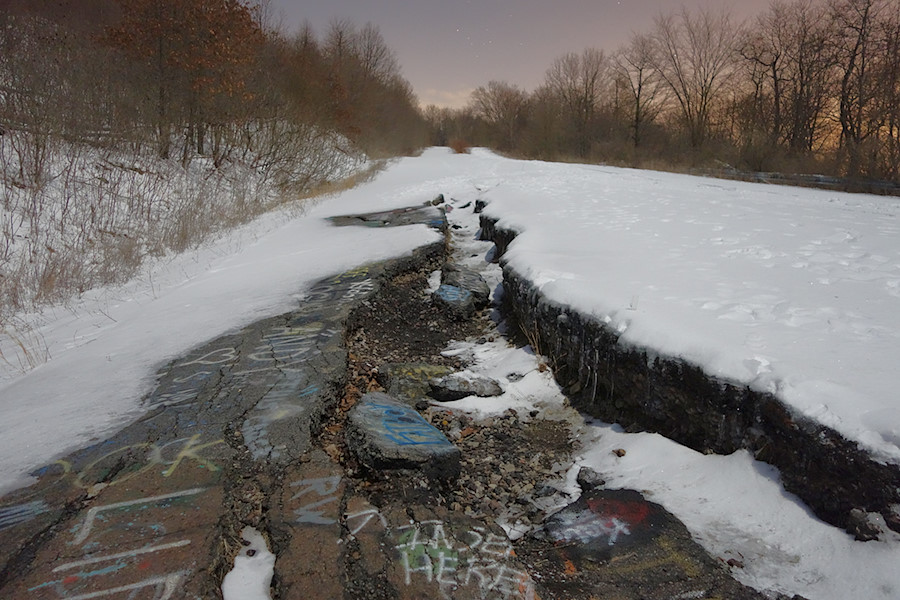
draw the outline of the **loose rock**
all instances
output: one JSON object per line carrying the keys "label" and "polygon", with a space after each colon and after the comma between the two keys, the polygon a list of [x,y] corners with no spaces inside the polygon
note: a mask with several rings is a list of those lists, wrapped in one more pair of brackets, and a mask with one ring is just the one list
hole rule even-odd
{"label": "loose rock", "polygon": [[475,313],[476,307],[475,296],[469,291],[452,285],[442,284],[432,295],[433,300],[437,306],[443,309],[455,318],[464,319],[471,317]]}
{"label": "loose rock", "polygon": [[490,301],[490,288],[480,274],[474,271],[451,264],[446,264],[442,270],[442,283],[460,288],[469,292],[474,296],[476,308],[482,308],[488,305]]}
{"label": "loose rock", "polygon": [[470,373],[458,372],[437,379],[433,379],[430,383],[431,396],[436,400],[444,402],[458,400],[469,396],[488,397],[495,397],[503,394],[503,390],[497,381],[486,377]]}
{"label": "loose rock", "polygon": [[431,380],[450,374],[453,370],[449,367],[424,363],[387,363],[378,368],[378,381],[392,397],[411,403],[416,403],[426,398],[429,393]]}
{"label": "loose rock", "polygon": [[602,487],[606,483],[599,472],[589,467],[581,467],[578,473],[576,480],[583,492],[587,492],[596,488]]}
{"label": "loose rock", "polygon": [[349,414],[346,436],[348,448],[352,451],[361,464],[373,470],[386,469],[420,469],[431,478],[445,480],[455,479],[460,473],[460,450],[447,440],[443,433],[430,424],[414,409],[382,392],[372,392],[364,395]]}
{"label": "loose rock", "polygon": [[883,534],[883,530],[879,525],[878,521],[883,521],[882,517],[876,513],[869,513],[857,508],[855,508],[850,511],[849,521],[847,529],[848,533],[852,533],[857,541],[873,541],[878,539]]}

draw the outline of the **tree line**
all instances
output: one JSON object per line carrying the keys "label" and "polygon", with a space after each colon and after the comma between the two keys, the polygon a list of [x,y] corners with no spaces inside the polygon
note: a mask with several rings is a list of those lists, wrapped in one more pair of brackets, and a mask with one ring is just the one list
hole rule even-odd
{"label": "tree line", "polygon": [[[0,129],[99,145],[115,145],[134,149],[152,147],[161,158],[176,158],[187,164],[195,156],[209,157],[218,164],[239,156],[256,155],[262,161],[278,159],[279,144],[310,135],[308,127],[339,132],[369,155],[390,155],[416,150],[424,141],[424,128],[411,87],[401,75],[397,60],[376,27],[337,21],[320,37],[308,27],[292,35],[269,27],[266,6],[235,0],[15,0],[0,5]],[[39,159],[41,139],[29,139],[29,151]],[[296,142],[285,146],[296,151]]]}
{"label": "tree line", "polygon": [[894,0],[774,0],[767,10],[748,22],[739,23],[726,11],[680,9],[657,17],[650,31],[633,34],[629,41],[612,53],[594,48],[556,58],[547,71],[541,86],[530,92],[503,81],[492,81],[474,91],[469,105],[460,111],[427,107],[433,143],[447,143],[453,136],[522,156],[545,159],[573,158],[641,165],[663,164],[689,166],[716,164],[757,171],[826,172],[842,176],[900,181],[900,4]]}
{"label": "tree line", "polygon": [[68,299],[74,294],[136,276],[146,258],[193,248],[217,232],[249,220],[267,210],[363,171],[368,159],[413,152],[425,143],[428,130],[408,82],[402,77],[396,57],[375,26],[336,20],[321,34],[307,26],[289,34],[273,27],[265,4],[240,0],[0,0],[0,336],[8,334],[14,311]]}

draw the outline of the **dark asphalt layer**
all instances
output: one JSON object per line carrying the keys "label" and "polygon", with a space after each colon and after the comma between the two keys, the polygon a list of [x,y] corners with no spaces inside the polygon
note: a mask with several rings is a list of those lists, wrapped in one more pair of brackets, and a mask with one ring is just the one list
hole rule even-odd
{"label": "dark asphalt layer", "polygon": [[[93,597],[150,600],[220,597],[220,582],[242,548],[240,532],[247,525],[261,530],[275,555],[274,599],[396,598],[523,599],[553,598],[754,599],[762,597],[743,587],[692,541],[683,524],[636,492],[586,489],[582,497],[514,543],[490,515],[473,516],[452,508],[460,451],[413,409],[429,386],[395,376],[390,388],[405,401],[394,404],[377,393],[350,410],[346,428],[334,416],[346,409],[349,359],[344,330],[352,311],[391,285],[393,275],[420,270],[440,259],[446,248],[436,246],[404,260],[362,266],[316,283],[296,310],[215,339],[160,368],[155,389],[144,399],[145,414],[115,435],[36,470],[37,483],[0,499],[0,598],[86,600]],[[336,219],[342,224],[388,226],[419,222],[447,230],[441,211],[428,207]],[[424,373],[447,374],[447,368],[420,362],[417,368]]]}

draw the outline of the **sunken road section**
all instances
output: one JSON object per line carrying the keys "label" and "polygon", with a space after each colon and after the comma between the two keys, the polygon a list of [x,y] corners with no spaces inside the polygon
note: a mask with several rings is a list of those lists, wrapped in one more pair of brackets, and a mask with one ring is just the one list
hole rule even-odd
{"label": "sunken road section", "polygon": [[[338,511],[335,493],[344,474],[319,447],[324,422],[339,404],[348,378],[348,353],[342,336],[350,317],[397,277],[441,264],[447,251],[445,238],[388,261],[363,265],[313,284],[293,311],[264,319],[213,339],[165,365],[157,374],[157,386],[143,399],[144,414],[109,438],[73,452],[32,472],[37,482],[0,498],[0,599],[56,600],[61,599],[120,598],[165,600],[220,597],[222,577],[232,568],[234,555],[245,550],[241,533],[247,526],[259,529],[270,541],[280,560],[295,550],[291,542],[316,551],[322,561],[303,560],[303,565],[330,565],[314,579],[339,587],[340,548],[335,537],[314,547],[302,526],[324,524],[340,529],[335,516],[322,516],[323,507]],[[276,589],[290,587],[304,572],[277,573]],[[328,587],[318,597],[306,592],[279,597],[339,598],[343,592]],[[401,422],[393,428],[408,437],[414,430]],[[418,215],[431,224],[433,214]]]}
{"label": "sunken road section", "polygon": [[495,242],[495,257],[503,267],[505,311],[511,315],[534,346],[551,361],[555,377],[576,408],[608,422],[620,424],[630,431],[654,431],[700,452],[728,454],[743,448],[780,470],[785,489],[801,498],[819,517],[856,535],[858,539],[872,539],[866,524],[878,512],[892,530],[900,531],[900,468],[877,462],[856,444],[835,431],[796,413],[776,396],[707,375],[699,367],[678,358],[661,356],[649,349],[619,343],[618,333],[598,320],[552,301],[500,259],[517,234],[497,226],[496,220],[481,215],[481,239]]}

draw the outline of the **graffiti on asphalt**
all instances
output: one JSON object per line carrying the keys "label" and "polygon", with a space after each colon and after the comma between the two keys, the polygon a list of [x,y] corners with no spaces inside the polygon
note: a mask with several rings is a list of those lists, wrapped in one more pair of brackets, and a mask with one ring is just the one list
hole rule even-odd
{"label": "graffiti on asphalt", "polygon": [[265,394],[245,420],[241,430],[246,445],[255,459],[280,458],[285,446],[273,446],[269,438],[269,429],[272,424],[288,418],[301,416],[307,412],[310,399],[320,391],[316,384],[310,384],[306,373],[295,371],[284,374]]}
{"label": "graffiti on asphalt", "polygon": [[370,508],[345,515],[345,520],[348,524],[353,521],[357,524],[349,528],[350,534],[354,536],[366,528],[370,521],[377,518],[381,524],[382,528],[387,529],[388,523],[378,510],[374,508]]}
{"label": "graffiti on asphalt", "polygon": [[39,515],[49,511],[49,506],[42,500],[38,500],[16,505],[0,507],[0,531],[14,527],[22,523],[29,521]]}
{"label": "graffiti on asphalt", "polygon": [[465,527],[460,534],[450,534],[451,527],[439,520],[413,521],[392,529],[387,520],[376,507],[368,507],[343,516],[350,535],[355,536],[376,524],[394,540],[405,584],[410,586],[419,578],[442,587],[477,586],[483,598],[491,594],[501,598],[532,600],[536,598],[534,583],[529,575],[515,566],[513,559],[515,555],[510,540],[504,535],[491,532],[480,526]]}
{"label": "graffiti on asphalt", "polygon": [[414,577],[421,576],[428,582],[444,586],[462,586],[477,585],[483,594],[493,593],[505,598],[534,598],[534,584],[528,574],[510,565],[510,560],[514,553],[510,541],[504,536],[488,532],[482,527],[473,527],[464,532],[465,542],[456,540],[447,534],[445,524],[438,520],[430,520],[399,527],[396,547],[400,555],[406,585],[410,585]]}
{"label": "graffiti on asphalt", "polygon": [[559,542],[578,542],[584,544],[596,542],[604,542],[609,546],[615,546],[622,536],[630,536],[634,527],[644,522],[651,511],[646,502],[620,500],[604,498],[589,498],[587,502],[587,508],[579,510],[571,508],[561,511],[552,517],[547,529],[552,539]]}
{"label": "graffiti on asphalt", "polygon": [[[153,592],[152,600],[170,600],[181,587],[182,583],[189,575],[189,571],[180,571],[148,578],[137,582],[108,589],[81,594],[71,595],[64,590],[63,582],[73,583],[82,577],[72,575],[58,582],[49,582],[28,590],[33,591],[46,587],[54,587],[58,594],[60,599],[69,600],[87,600],[97,598],[103,598],[128,593],[127,598],[133,598],[136,591],[150,588]],[[100,574],[107,574],[107,570],[101,568],[102,573],[86,573],[87,578]]]}
{"label": "graffiti on asphalt", "polygon": [[297,481],[290,484],[292,488],[300,488],[290,499],[292,501],[302,497],[306,500],[310,499],[307,495],[312,494],[314,499],[294,510],[297,523],[306,523],[320,525],[328,525],[336,523],[337,519],[324,515],[321,507],[338,503],[338,493],[342,479],[340,476],[327,477]]}
{"label": "graffiti on asphalt", "polygon": [[371,403],[369,407],[376,410],[381,411],[382,417],[381,424],[383,428],[385,437],[389,440],[401,446],[421,445],[440,446],[447,446],[451,445],[442,432],[430,424],[416,411],[410,407],[388,404]]}
{"label": "graffiti on asphalt", "polygon": [[[48,590],[67,600],[110,597],[128,593],[128,597],[134,597],[138,590],[150,589],[155,600],[164,600],[172,598],[188,575],[188,571],[179,571],[147,577],[146,573],[153,565],[153,556],[189,546],[192,540],[186,538],[160,543],[153,543],[170,533],[160,518],[166,515],[169,509],[181,510],[196,497],[204,493],[208,488],[198,487],[165,494],[137,498],[92,507],[87,511],[82,522],[74,528],[71,545],[80,547],[84,553],[83,558],[56,565],[51,572],[54,578],[29,589],[30,593],[40,591],[43,598]],[[110,553],[103,553],[107,537],[115,548],[123,546],[123,536],[139,546]],[[102,577],[115,574],[115,586],[101,589],[110,584]],[[130,583],[121,583],[130,579],[138,579]]]}
{"label": "graffiti on asphalt", "polygon": [[99,484],[103,487],[119,485],[136,477],[149,472],[153,469],[163,467],[158,473],[168,479],[184,464],[191,463],[196,468],[201,468],[211,472],[217,472],[221,469],[207,455],[210,449],[225,443],[223,439],[201,442],[201,433],[192,436],[161,443],[143,442],[122,446],[105,453],[81,467],[75,467],[70,461],[60,460],[33,472],[32,475],[46,480],[49,485],[53,485],[52,478],[56,478],[56,482],[70,482],[75,488],[88,489]]}
{"label": "graffiti on asphalt", "polygon": [[127,509],[135,507],[145,507],[149,505],[170,503],[174,499],[182,498],[199,494],[206,490],[204,488],[194,488],[172,493],[149,497],[144,497],[120,502],[107,505],[95,506],[88,510],[84,521],[77,529],[78,532],[73,541],[73,545],[80,545],[84,543],[93,530],[94,523],[99,514],[109,511]]}

